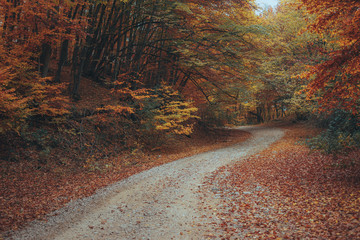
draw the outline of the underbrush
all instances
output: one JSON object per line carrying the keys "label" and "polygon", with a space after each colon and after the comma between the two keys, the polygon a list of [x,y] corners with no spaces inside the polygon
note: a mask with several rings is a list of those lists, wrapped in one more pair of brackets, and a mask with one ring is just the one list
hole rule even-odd
{"label": "underbrush", "polygon": [[320,150],[327,154],[334,154],[332,155],[345,154],[352,150],[360,148],[360,127],[359,116],[355,116],[351,114],[341,110],[337,110],[332,114],[324,118],[320,121],[320,127],[325,128],[325,131],[318,135],[308,140],[307,144],[311,149],[316,150]]}
{"label": "underbrush", "polygon": [[95,190],[149,168],[195,154],[229,145],[246,139],[250,135],[239,131],[213,130],[198,125],[197,109],[191,101],[187,101],[177,92],[170,87],[162,86],[152,89],[134,89],[128,86],[114,85],[112,90],[103,87],[85,77],[81,82],[80,94],[81,98],[77,101],[69,103],[68,111],[61,115],[52,116],[31,114],[15,131],[0,132],[0,231],[15,229],[34,219],[44,219],[46,214],[63,206],[71,200],[91,195]]}

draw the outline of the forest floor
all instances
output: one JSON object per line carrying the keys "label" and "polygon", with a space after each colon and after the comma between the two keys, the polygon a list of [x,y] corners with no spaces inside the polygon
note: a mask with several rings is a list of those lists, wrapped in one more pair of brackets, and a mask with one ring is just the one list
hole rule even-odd
{"label": "forest floor", "polygon": [[[244,127],[237,130],[226,129],[216,130],[210,135],[204,135],[200,131],[191,138],[185,138],[177,143],[169,143],[168,147],[130,161],[117,160],[119,168],[110,169],[94,172],[74,172],[64,173],[36,171],[27,164],[17,165],[2,165],[0,196],[2,236],[6,238],[10,236],[5,230],[22,228],[13,235],[15,239],[191,239],[360,239],[360,154],[359,150],[335,156],[324,155],[316,151],[311,152],[304,144],[305,139],[321,131],[310,124],[283,124],[276,127]],[[42,220],[34,222],[23,229],[23,225],[35,219]]]}
{"label": "forest floor", "polygon": [[[360,150],[350,151],[346,154],[338,154],[337,156],[325,155],[317,151],[311,151],[303,143],[309,138],[320,131],[309,124],[298,124],[283,127],[287,130],[284,137],[261,153],[247,158],[232,165],[221,168],[208,177],[205,184],[210,196],[217,196],[219,200],[216,205],[215,218],[220,219],[221,223],[215,220],[212,224],[215,230],[210,236],[220,239],[360,239]],[[204,204],[204,208],[214,208],[214,206]]]}
{"label": "forest floor", "polygon": [[220,129],[205,132],[205,129],[199,129],[189,138],[180,136],[164,145],[163,148],[152,151],[141,151],[134,153],[118,153],[115,158],[104,159],[101,164],[102,168],[92,171],[77,165],[69,165],[59,166],[48,163],[49,166],[44,166],[38,169],[38,162],[25,159],[21,161],[13,162],[1,160],[0,171],[0,232],[4,232],[10,230],[15,230],[34,220],[46,220],[46,215],[64,206],[71,201],[90,196],[96,192],[97,190],[135,174],[160,165],[186,157],[205,152],[221,148],[245,141],[251,134],[240,130]]}
{"label": "forest floor", "polygon": [[[7,150],[0,147],[0,239],[2,233],[21,228],[33,220],[46,220],[46,215],[65,206],[68,202],[93,195],[97,190],[151,168],[183,158],[201,153],[218,149],[242,142],[249,138],[250,134],[241,130],[225,129],[210,129],[197,127],[191,137],[177,136],[164,143],[161,148],[151,149],[144,149],[138,148],[132,151],[108,147],[101,150],[112,152],[111,156],[90,163],[79,160],[80,156],[84,158],[91,156],[85,152],[90,149],[80,152],[74,152],[79,148],[65,149],[55,149],[55,154],[46,155],[47,160],[45,164],[40,164],[35,153],[36,149],[23,147],[25,143],[13,141],[13,147],[18,151],[19,159],[11,160],[5,160],[1,152]],[[109,94],[109,90],[88,79],[84,78],[81,83],[80,94],[82,100],[71,103],[73,108],[79,112],[93,110],[102,105]],[[80,139],[69,139],[72,145],[77,145]],[[69,82],[70,76],[70,71],[64,76]],[[45,128],[50,134],[52,129]],[[65,138],[62,134],[56,138]],[[86,131],[95,126],[90,125]],[[91,166],[83,167],[84,163]],[[74,129],[64,129],[72,131]]]}
{"label": "forest floor", "polygon": [[[12,238],[19,239],[203,239],[205,234],[214,232],[214,227],[210,224],[214,219],[213,209],[206,209],[201,207],[203,203],[216,203],[218,199],[211,197],[206,198],[202,190],[204,178],[220,167],[240,160],[263,150],[283,136],[283,129],[268,127],[253,127],[249,126],[238,128],[250,133],[252,137],[241,143],[195,155],[153,168],[135,175],[102,189],[90,197],[73,201],[65,207],[47,217],[47,221],[40,221],[34,222],[28,227],[15,233]],[[80,189],[75,184],[72,189]]]}

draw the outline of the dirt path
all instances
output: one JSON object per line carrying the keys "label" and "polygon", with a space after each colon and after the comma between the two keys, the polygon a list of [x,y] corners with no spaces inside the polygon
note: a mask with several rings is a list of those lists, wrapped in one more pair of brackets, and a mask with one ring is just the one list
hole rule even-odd
{"label": "dirt path", "polygon": [[68,206],[53,213],[47,222],[35,222],[27,228],[14,234],[11,239],[141,239],[204,239],[206,234],[211,233],[212,229],[208,223],[216,221],[212,217],[212,211],[206,211],[198,207],[205,201],[214,201],[210,199],[203,199],[204,195],[200,192],[204,177],[218,168],[265,149],[269,145],[283,136],[283,130],[275,128],[257,127],[241,127],[240,129],[250,132],[254,137],[240,144],[186,158],[148,170],[112,185],[99,191],[91,197],[71,202]]}

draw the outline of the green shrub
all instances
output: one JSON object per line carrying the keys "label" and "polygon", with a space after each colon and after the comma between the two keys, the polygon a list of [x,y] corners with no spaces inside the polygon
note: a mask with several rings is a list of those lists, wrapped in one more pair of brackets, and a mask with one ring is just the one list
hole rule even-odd
{"label": "green shrub", "polygon": [[333,114],[321,121],[321,125],[327,129],[319,135],[313,138],[307,140],[307,145],[312,149],[321,150],[328,154],[334,154],[346,152],[347,150],[360,147],[360,124],[358,116],[355,116],[349,113],[342,110],[336,110]]}

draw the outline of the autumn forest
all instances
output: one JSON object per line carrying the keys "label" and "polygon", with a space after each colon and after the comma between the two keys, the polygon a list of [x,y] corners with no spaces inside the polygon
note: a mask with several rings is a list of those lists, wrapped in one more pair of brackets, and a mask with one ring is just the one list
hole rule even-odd
{"label": "autumn forest", "polygon": [[[207,140],[207,144],[223,134],[236,138],[236,133],[223,132],[221,127],[254,124],[286,123],[312,125],[301,131],[296,127],[288,127],[303,139],[302,147],[325,156],[349,172],[359,168],[360,161],[353,153],[359,151],[360,141],[360,2],[356,0],[281,0],[276,8],[260,9],[253,0],[178,0],[0,0],[0,165],[0,204],[7,208],[0,208],[0,231],[13,230],[34,219],[41,219],[45,214],[62,206],[71,199],[84,196],[95,189],[167,161],[154,163],[153,157],[165,156],[170,144],[177,145],[184,151],[194,141]],[[46,209],[34,207],[31,201],[49,202],[49,199],[28,197],[35,191],[61,192],[68,197],[50,204]],[[73,193],[69,192],[84,178],[94,179],[89,188]],[[359,174],[352,177],[359,187]],[[201,146],[202,151],[209,151],[212,147]],[[358,230],[359,235],[360,219],[356,215]],[[296,150],[282,142],[284,148]],[[40,183],[23,187],[30,182]],[[355,191],[358,197],[360,192],[358,186]]]}

